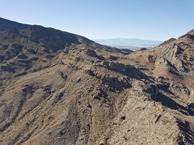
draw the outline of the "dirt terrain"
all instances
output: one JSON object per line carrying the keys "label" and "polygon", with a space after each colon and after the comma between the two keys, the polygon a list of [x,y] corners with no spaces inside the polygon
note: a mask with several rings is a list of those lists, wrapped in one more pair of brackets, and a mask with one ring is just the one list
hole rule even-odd
{"label": "dirt terrain", "polygon": [[152,49],[133,52],[126,50],[121,50],[98,44],[84,37],[61,31],[51,28],[45,28],[41,26],[33,26],[17,23],[0,18],[0,131],[0,144],[3,145],[185,145],[194,145],[194,36],[194,30],[189,32],[177,39],[172,38],[160,45]]}

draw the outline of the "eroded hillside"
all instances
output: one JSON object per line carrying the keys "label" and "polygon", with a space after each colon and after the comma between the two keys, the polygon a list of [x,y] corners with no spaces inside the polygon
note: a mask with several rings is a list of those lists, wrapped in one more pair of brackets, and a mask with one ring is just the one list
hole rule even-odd
{"label": "eroded hillside", "polygon": [[131,53],[108,47],[100,45],[83,37],[53,29],[39,26],[30,26],[22,29],[15,27],[3,29],[0,33],[0,77],[1,81],[0,92],[0,141],[2,145],[17,145],[21,144],[28,145],[100,145],[148,145],[159,144],[163,145],[194,144],[194,91],[193,66],[194,36],[192,31],[176,40],[172,39],[151,50],[143,50]]}

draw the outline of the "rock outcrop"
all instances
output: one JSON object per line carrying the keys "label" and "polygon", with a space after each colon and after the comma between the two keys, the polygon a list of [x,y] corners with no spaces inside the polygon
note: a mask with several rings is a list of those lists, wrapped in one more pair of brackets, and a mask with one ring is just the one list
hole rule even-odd
{"label": "rock outcrop", "polygon": [[134,145],[145,144],[178,145],[185,144],[190,145],[194,144],[194,77],[193,73],[194,67],[194,48],[193,31],[189,32],[178,39],[172,39],[150,50],[142,50],[134,52],[121,50],[100,45],[86,38],[66,32],[40,26],[21,25],[18,23],[1,20],[7,23],[0,23],[0,134],[0,145],[17,145],[21,144],[28,145],[54,145]]}

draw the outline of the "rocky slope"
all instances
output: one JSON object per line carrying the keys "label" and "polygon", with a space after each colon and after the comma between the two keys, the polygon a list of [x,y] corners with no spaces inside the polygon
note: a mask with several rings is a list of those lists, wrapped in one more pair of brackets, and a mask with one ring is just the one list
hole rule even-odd
{"label": "rocky slope", "polygon": [[192,31],[176,40],[172,39],[151,50],[143,50],[132,53],[109,48],[95,43],[83,37],[50,28],[45,28],[41,26],[29,26],[21,29],[12,24],[11,27],[4,29],[0,31],[0,142],[3,145],[17,145],[21,144],[28,145],[115,145],[158,145],[180,145],[185,144],[189,145],[194,144],[194,103],[194,78],[193,74],[194,60],[194,35]]}

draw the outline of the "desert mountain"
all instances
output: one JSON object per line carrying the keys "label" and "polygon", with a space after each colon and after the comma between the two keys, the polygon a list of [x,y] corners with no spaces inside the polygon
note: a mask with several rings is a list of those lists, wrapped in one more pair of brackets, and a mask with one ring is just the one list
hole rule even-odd
{"label": "desert mountain", "polygon": [[92,145],[138,145],[142,144],[155,145],[181,145],[185,144],[190,145],[194,144],[194,78],[194,57],[193,53],[194,49],[194,38],[193,30],[177,39],[172,39],[150,50],[141,50],[132,53],[100,45],[84,37],[50,28],[20,24],[3,19],[0,19],[0,80],[0,141],[1,145],[17,145],[21,144],[28,145]]}
{"label": "desert mountain", "polygon": [[10,28],[16,28],[20,30],[26,29],[30,27],[30,25],[24,24],[19,23],[5,19],[0,17],[0,30],[3,31],[1,30],[6,30]]}

